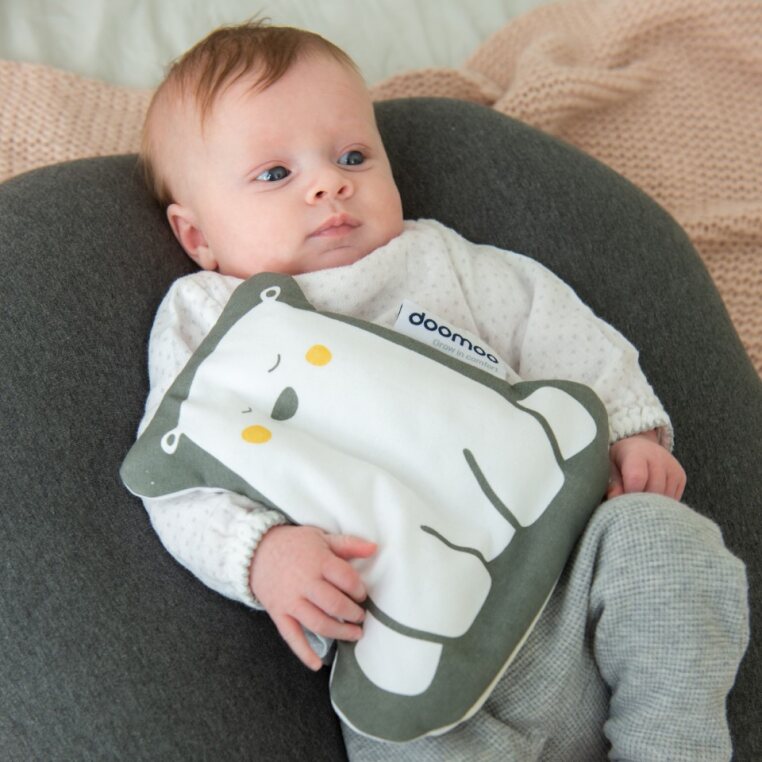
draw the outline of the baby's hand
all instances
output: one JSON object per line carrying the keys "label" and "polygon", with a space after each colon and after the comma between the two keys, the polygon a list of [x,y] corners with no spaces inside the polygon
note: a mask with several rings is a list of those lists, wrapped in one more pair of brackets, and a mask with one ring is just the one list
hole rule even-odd
{"label": "baby's hand", "polygon": [[255,552],[250,572],[250,588],[270,615],[282,637],[304,664],[314,670],[321,669],[322,662],[309,645],[301,625],[321,636],[341,640],[359,640],[363,632],[359,624],[364,618],[364,610],[359,604],[366,598],[366,590],[358,572],[347,562],[353,558],[367,558],[377,550],[375,544],[351,535],[331,535],[315,527],[283,525],[274,527],[265,534]]}
{"label": "baby's hand", "polygon": [[679,500],[683,493],[686,482],[686,475],[680,464],[669,451],[660,445],[656,431],[649,431],[617,441],[610,449],[611,475],[607,495],[609,499],[625,493],[636,492],[648,492],[660,494]]}

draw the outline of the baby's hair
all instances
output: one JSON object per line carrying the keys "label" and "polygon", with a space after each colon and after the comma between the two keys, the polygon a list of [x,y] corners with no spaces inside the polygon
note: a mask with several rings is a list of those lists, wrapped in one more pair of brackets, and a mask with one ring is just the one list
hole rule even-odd
{"label": "baby's hair", "polygon": [[187,100],[195,104],[202,129],[217,98],[229,87],[242,77],[257,73],[257,77],[252,83],[251,90],[263,90],[277,82],[303,55],[310,53],[327,55],[356,72],[357,67],[348,54],[316,33],[292,27],[270,25],[267,20],[260,19],[233,26],[222,27],[212,32],[171,64],[163,81],[154,94],[148,109],[143,128],[140,152],[140,161],[148,188],[164,208],[172,202],[172,196],[165,178],[159,170],[152,130],[159,106],[170,98],[178,102]]}

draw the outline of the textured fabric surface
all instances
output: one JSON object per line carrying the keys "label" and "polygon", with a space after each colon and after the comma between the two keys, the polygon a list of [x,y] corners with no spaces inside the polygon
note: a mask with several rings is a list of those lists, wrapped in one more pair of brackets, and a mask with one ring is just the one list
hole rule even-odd
{"label": "textured fabric surface", "polygon": [[152,91],[119,87],[82,77],[44,65],[0,60],[0,181],[34,168],[78,158],[133,152],[138,150],[142,125]]}
{"label": "textured fabric surface", "polygon": [[511,21],[482,45],[460,70],[425,70],[401,74],[375,86],[372,91],[377,99],[422,96],[461,98],[489,106],[576,145],[624,175],[656,199],[683,226],[709,268],[758,371],[762,373],[762,133],[759,126],[762,119],[762,4],[754,0],[573,0],[542,7]]}
{"label": "textured fabric surface", "polygon": [[[93,159],[44,169],[0,185],[0,317],[3,339],[0,345],[0,480],[3,490],[0,518],[0,683],[0,745],[8,759],[192,759],[224,754],[226,759],[343,759],[340,734],[328,703],[324,675],[310,675],[298,665],[266,620],[205,590],[165,554],[148,525],[142,506],[120,486],[116,469],[133,441],[146,393],[145,343],[157,306],[172,281],[192,268],[138,181],[134,157]],[[676,453],[688,472],[687,502],[719,524],[729,549],[746,561],[752,593],[752,632],[762,627],[757,589],[762,585],[761,524],[762,387],[738,340],[717,293],[691,245],[675,223],[639,191],[587,157],[492,110],[456,101],[414,100],[379,103],[378,116],[408,217],[436,217],[473,240],[527,253],[547,265],[641,350],[641,363],[676,427]],[[729,712],[738,761],[762,757],[762,731],[757,720],[762,653],[753,639],[730,697]]]}
{"label": "textured fabric surface", "polygon": [[[416,96],[452,97],[486,105],[572,143],[608,164],[657,199],[685,228],[711,272],[758,372],[762,373],[762,151],[760,91],[762,81],[762,4],[755,0],[568,0],[543,6],[514,19],[480,47],[460,70],[430,69],[401,74],[372,88],[376,99]],[[151,92],[116,87],[39,65],[0,61],[0,180],[51,162],[137,150],[140,127]]]}
{"label": "textured fabric surface", "polygon": [[723,703],[748,640],[747,587],[743,565],[724,548],[718,527],[685,506],[663,497],[631,494],[603,504],[593,516],[535,629],[481,711],[450,733],[401,745],[371,741],[343,727],[351,762],[594,762],[610,758],[656,762],[721,762],[732,756]]}

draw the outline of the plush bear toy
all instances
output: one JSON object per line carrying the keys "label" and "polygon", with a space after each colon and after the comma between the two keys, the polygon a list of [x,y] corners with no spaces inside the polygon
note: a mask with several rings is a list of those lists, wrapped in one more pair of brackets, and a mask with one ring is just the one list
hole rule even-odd
{"label": "plush bear toy", "polygon": [[[358,643],[339,643],[331,680],[332,699],[339,714],[360,732],[389,740],[406,740],[446,730],[477,710],[531,629],[588,518],[603,495],[608,474],[608,429],[604,407],[590,389],[567,381],[509,383],[476,365],[384,327],[313,310],[292,278],[264,273],[247,280],[236,290],[217,323],[171,387],[153,419],[127,457],[121,472],[127,487],[140,496],[161,497],[196,489],[236,491],[284,513],[290,521],[360,536],[379,544],[372,558],[355,562],[369,591],[363,637]],[[453,334],[440,330],[444,341]]]}

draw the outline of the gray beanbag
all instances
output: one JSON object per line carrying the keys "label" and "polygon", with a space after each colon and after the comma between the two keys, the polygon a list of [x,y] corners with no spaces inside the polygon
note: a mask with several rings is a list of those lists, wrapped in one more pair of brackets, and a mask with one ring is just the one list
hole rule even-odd
{"label": "gray beanbag", "polygon": [[[133,442],[146,394],[145,343],[157,305],[173,279],[192,270],[142,186],[133,156],[92,159],[38,170],[0,185],[0,483],[2,487],[0,605],[0,747],[7,759],[280,759],[343,760],[341,734],[328,697],[328,674],[307,672],[282,643],[268,620],[207,590],[170,558],[152,532],[139,501],[123,488],[117,470]],[[485,108],[447,100],[404,100],[378,104],[378,115],[408,218],[435,217],[476,242],[487,242],[536,257],[569,283],[590,306],[640,347],[642,366],[674,420],[677,452],[689,475],[686,501],[720,524],[728,547],[749,565],[753,633],[762,629],[758,592],[762,579],[762,480],[762,385],[745,354],[706,271],[682,231],[667,214],[621,177],[570,147]],[[756,720],[762,660],[758,639],[751,644],[730,699],[729,715],[739,760],[757,759],[762,749],[762,728]]]}

